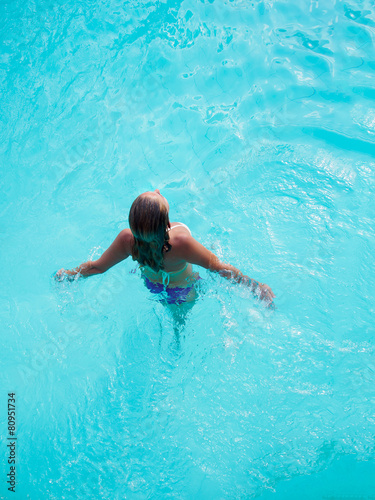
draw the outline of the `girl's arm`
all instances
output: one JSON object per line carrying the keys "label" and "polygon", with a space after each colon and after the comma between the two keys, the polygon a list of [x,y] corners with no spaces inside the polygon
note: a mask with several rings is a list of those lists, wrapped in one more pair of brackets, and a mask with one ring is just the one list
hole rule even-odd
{"label": "girl's arm", "polygon": [[71,270],[60,269],[55,275],[56,279],[63,279],[64,275],[73,276],[79,274],[85,277],[103,273],[115,265],[128,257],[131,253],[131,248],[132,234],[129,228],[121,231],[108,249],[104,252],[100,258],[94,261],[89,261],[82,264],[76,268]]}
{"label": "girl's arm", "polygon": [[186,261],[203,267],[209,270],[218,272],[222,276],[234,282],[244,284],[249,287],[255,293],[260,292],[260,299],[265,299],[271,302],[275,296],[270,287],[262,283],[258,282],[243,274],[240,270],[229,264],[224,263],[219,260],[218,257],[202,245],[191,236],[186,234],[181,234],[178,241],[179,253]]}

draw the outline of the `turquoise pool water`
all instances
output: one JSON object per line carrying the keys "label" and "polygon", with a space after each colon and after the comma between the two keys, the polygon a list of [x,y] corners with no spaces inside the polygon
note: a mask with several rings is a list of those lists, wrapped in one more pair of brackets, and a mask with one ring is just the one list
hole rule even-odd
{"label": "turquoise pool water", "polygon": [[[371,1],[180,1],[1,1],[1,144],[1,394],[0,415],[2,471],[0,497],[22,499],[228,499],[375,498],[374,344],[375,88],[374,13]],[[62,267],[70,268],[99,255],[127,225],[129,206],[139,193],[158,187],[169,201],[171,220],[187,223],[195,238],[225,260],[275,290],[277,310],[268,310],[243,289],[200,269],[203,281],[198,300],[180,323],[148,292],[129,258],[103,275],[71,283],[55,283],[51,275]],[[16,495],[7,492],[7,392],[16,391],[17,475]]]}

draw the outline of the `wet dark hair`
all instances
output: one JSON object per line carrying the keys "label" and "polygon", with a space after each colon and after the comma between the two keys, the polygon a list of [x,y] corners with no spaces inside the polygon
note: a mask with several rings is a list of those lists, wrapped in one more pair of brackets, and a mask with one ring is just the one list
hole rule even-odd
{"label": "wet dark hair", "polygon": [[160,196],[151,196],[147,193],[143,193],[137,197],[130,208],[129,217],[129,222],[130,228],[134,237],[134,243],[131,251],[132,259],[137,261],[142,265],[146,265],[156,272],[164,268],[164,260],[163,251],[168,252],[172,247],[169,242],[169,234],[167,229],[170,227],[168,209]]}

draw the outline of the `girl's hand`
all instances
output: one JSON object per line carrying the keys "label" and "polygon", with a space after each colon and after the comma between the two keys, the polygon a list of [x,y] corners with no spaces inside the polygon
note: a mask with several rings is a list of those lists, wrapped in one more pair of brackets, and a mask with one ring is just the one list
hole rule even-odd
{"label": "girl's hand", "polygon": [[60,268],[60,270],[56,272],[54,276],[56,280],[61,281],[63,280],[66,274],[66,270],[62,268],[61,270]]}
{"label": "girl's hand", "polygon": [[275,296],[275,294],[274,294],[269,286],[265,284],[259,283],[257,293],[262,301],[263,300],[270,302],[271,304]]}
{"label": "girl's hand", "polygon": [[268,285],[258,282],[252,279],[245,275],[241,275],[240,282],[245,284],[251,288],[252,292],[256,295],[262,300],[264,300],[269,303],[268,306],[274,306],[273,299],[275,296],[271,289]]}
{"label": "girl's hand", "polygon": [[63,281],[66,278],[71,280],[73,275],[73,277],[78,273],[74,272],[62,268],[58,271],[56,272],[54,276],[55,280],[59,281]]}
{"label": "girl's hand", "polygon": [[92,275],[101,273],[102,272],[99,268],[95,267],[94,263],[92,261],[88,261],[71,270],[67,270],[63,268],[55,273],[55,279],[62,282],[65,278],[69,281],[74,281],[76,278],[85,277]]}

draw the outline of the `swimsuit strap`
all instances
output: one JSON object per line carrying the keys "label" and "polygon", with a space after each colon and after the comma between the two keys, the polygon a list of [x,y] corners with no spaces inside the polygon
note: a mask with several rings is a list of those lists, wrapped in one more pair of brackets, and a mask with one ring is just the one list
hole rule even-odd
{"label": "swimsuit strap", "polygon": [[168,286],[169,284],[170,278],[169,273],[163,270],[161,270],[162,276],[162,281],[163,285]]}
{"label": "swimsuit strap", "polygon": [[[187,269],[189,263],[187,261],[186,264],[183,269],[173,272],[174,271],[169,272],[162,270],[160,270],[160,271],[162,275],[162,279],[163,285],[168,286],[170,281],[170,276],[172,275],[174,276],[179,274],[186,270],[186,267]],[[180,222],[170,228],[167,228],[167,232],[178,226],[183,226],[187,228],[191,236],[191,234],[192,234],[189,228],[186,224]],[[154,272],[152,269],[150,270]]]}
{"label": "swimsuit strap", "polygon": [[[161,271],[163,279],[163,284],[168,285],[170,280],[170,276],[172,275],[175,276],[185,271],[188,266],[189,263],[187,261],[186,264],[183,269],[173,272],[174,271],[169,272],[162,270]],[[166,284],[165,282],[166,280]]]}
{"label": "swimsuit strap", "polygon": [[179,222],[180,223],[176,223],[176,225],[172,227],[167,229],[169,231],[176,227],[181,226],[183,226],[188,229],[189,232],[191,236],[191,234],[192,234],[189,228],[186,224]]}

